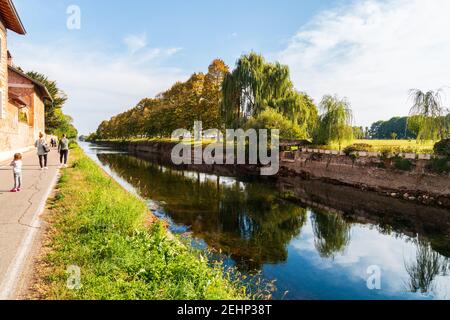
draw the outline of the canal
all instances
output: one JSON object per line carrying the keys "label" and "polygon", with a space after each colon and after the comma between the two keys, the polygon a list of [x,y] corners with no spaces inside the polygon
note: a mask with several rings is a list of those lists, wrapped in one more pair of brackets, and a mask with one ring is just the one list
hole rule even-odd
{"label": "canal", "polygon": [[[82,142],[83,149],[124,187],[141,197],[156,216],[167,221],[171,231],[176,234],[192,236],[198,246],[208,248],[222,257],[227,265],[231,265],[244,274],[258,273],[267,281],[274,281],[277,289],[272,296],[276,299],[450,299],[450,282],[449,235],[439,235],[430,239],[429,235],[415,234],[397,223],[393,225],[377,223],[375,219],[355,219],[340,213],[346,210],[335,210],[327,204],[307,205],[286,200],[278,185],[270,181],[222,176],[182,170],[96,145]],[[385,214],[389,214],[389,208],[378,208]],[[414,208],[426,214],[427,207]]]}

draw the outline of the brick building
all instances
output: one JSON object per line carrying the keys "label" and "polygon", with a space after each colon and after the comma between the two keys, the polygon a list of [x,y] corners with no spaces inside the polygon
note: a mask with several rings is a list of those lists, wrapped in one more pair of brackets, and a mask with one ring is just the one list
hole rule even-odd
{"label": "brick building", "polygon": [[45,108],[44,103],[46,99],[51,99],[50,95],[45,86],[29,77],[19,69],[13,66],[12,58],[7,46],[7,35],[10,30],[23,36],[26,33],[14,5],[11,0],[0,0],[0,161],[10,158],[16,152],[24,152],[32,148],[38,136],[39,132],[45,132]]}

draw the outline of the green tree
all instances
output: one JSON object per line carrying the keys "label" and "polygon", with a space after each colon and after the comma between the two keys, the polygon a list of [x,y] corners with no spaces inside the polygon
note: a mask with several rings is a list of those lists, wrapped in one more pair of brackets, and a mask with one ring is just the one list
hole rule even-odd
{"label": "green tree", "polygon": [[66,134],[70,139],[76,138],[78,133],[76,129],[72,124],[73,120],[70,116],[64,114],[62,110],[68,98],[66,94],[60,89],[55,81],[48,79],[48,77],[43,74],[33,71],[29,71],[27,75],[45,86],[49,92],[53,102],[46,102],[45,109],[45,116],[46,132],[52,134],[59,136]]}
{"label": "green tree", "polygon": [[442,90],[424,92],[417,89],[412,89],[410,92],[410,96],[413,101],[413,105],[410,111],[410,116],[415,116],[419,127],[418,138],[419,141],[428,140],[436,140],[445,138],[447,127],[445,120],[445,113],[446,111],[442,104],[441,93],[442,95]]}
{"label": "green tree", "polygon": [[363,127],[354,127],[352,128],[353,132],[353,135],[355,139],[363,139],[365,138],[365,134],[364,129]]}
{"label": "green tree", "polygon": [[327,95],[323,97],[320,106],[322,113],[320,120],[319,132],[316,139],[319,144],[327,144],[335,142],[339,143],[339,148],[341,151],[342,142],[344,141],[353,139],[353,131],[351,126],[352,120],[352,111],[349,102],[345,99],[341,99],[336,96]]}
{"label": "green tree", "polygon": [[307,132],[311,132],[310,127],[314,126],[317,119],[317,109],[312,101],[306,94],[296,91],[290,77],[289,67],[276,63],[267,63],[262,56],[252,52],[248,55],[244,55],[237,61],[235,69],[230,73],[225,76],[222,89],[223,95],[223,100],[221,106],[221,115],[223,123],[228,127],[244,127],[247,121],[251,118],[255,118],[267,108],[271,108],[276,110],[295,124],[299,125]]}

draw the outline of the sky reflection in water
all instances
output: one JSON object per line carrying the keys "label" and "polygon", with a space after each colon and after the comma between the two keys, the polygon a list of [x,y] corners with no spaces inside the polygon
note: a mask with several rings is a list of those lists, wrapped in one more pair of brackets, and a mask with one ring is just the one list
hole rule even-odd
{"label": "sky reflection in water", "polygon": [[[281,199],[279,191],[270,183],[258,181],[246,182],[230,177],[218,177],[214,175],[176,170],[132,157],[125,154],[83,143],[84,150],[125,187],[143,198],[156,215],[168,221],[174,233],[191,233],[200,246],[208,246],[227,255],[241,271],[260,270],[266,279],[275,279],[278,290],[274,297],[289,299],[450,299],[449,260],[433,250],[430,244],[392,231],[388,234],[376,225],[347,222],[340,214],[312,208],[305,208]],[[381,290],[369,290],[366,283],[369,275],[367,271],[370,266],[378,266],[381,270]]]}

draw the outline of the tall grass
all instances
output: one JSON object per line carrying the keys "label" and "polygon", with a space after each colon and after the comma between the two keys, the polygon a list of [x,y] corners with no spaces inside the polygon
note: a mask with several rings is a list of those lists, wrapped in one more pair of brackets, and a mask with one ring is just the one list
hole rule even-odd
{"label": "tall grass", "polygon": [[[39,298],[52,299],[183,299],[246,299],[245,289],[222,270],[221,266],[211,266],[201,252],[191,248],[167,232],[161,222],[149,223],[149,212],[143,202],[123,189],[106,174],[77,147],[72,152],[72,166],[63,172],[55,198],[52,202],[47,217],[51,225],[45,245],[47,251],[40,264],[39,280],[35,286]],[[67,287],[67,268],[74,265],[81,269],[81,288],[73,291]]]}

